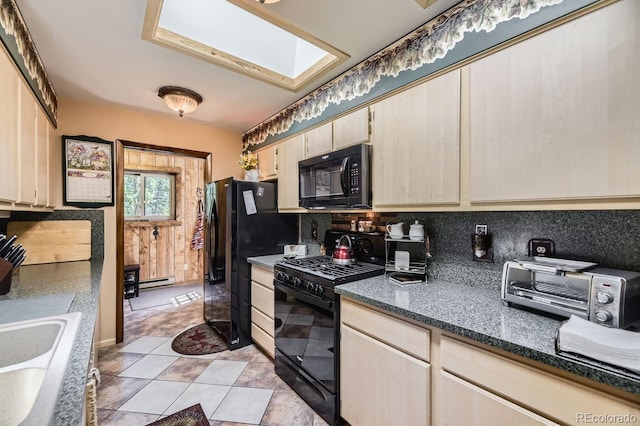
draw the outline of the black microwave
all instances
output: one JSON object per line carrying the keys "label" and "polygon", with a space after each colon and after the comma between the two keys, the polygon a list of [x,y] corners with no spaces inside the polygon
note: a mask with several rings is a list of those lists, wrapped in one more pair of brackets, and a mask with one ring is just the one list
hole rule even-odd
{"label": "black microwave", "polygon": [[360,144],[308,159],[299,162],[299,206],[308,209],[371,209],[371,145]]}

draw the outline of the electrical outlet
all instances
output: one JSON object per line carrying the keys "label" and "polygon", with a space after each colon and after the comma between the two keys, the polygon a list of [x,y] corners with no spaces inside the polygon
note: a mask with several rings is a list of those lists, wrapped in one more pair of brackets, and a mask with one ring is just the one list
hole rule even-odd
{"label": "electrical outlet", "polygon": [[184,270],[187,271],[189,270],[189,266],[188,264],[184,264],[183,267]]}

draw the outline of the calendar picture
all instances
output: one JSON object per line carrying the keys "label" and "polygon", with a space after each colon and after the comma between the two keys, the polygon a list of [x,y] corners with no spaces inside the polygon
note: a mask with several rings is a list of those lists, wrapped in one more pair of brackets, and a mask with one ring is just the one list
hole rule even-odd
{"label": "calendar picture", "polygon": [[113,143],[99,138],[84,136],[63,136],[63,160],[64,184],[63,188],[64,196],[63,205],[92,208],[114,205],[113,172],[114,168],[113,159]]}

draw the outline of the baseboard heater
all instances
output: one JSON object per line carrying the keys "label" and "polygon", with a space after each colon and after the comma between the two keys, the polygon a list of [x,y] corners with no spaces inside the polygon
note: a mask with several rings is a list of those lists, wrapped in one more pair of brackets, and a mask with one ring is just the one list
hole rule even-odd
{"label": "baseboard heater", "polygon": [[138,288],[143,289],[157,287],[171,285],[175,283],[175,277],[168,277],[166,278],[162,278],[149,280],[141,281]]}

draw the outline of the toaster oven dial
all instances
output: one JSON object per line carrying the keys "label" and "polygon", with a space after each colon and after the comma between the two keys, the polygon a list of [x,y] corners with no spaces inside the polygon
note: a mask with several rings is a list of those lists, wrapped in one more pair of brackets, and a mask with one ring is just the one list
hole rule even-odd
{"label": "toaster oven dial", "polygon": [[610,293],[602,291],[598,291],[596,295],[597,299],[598,302],[602,304],[607,304],[612,302],[613,301],[613,297]]}
{"label": "toaster oven dial", "polygon": [[597,310],[595,314],[597,320],[601,322],[606,322],[612,319],[612,314],[609,312],[605,310]]}

